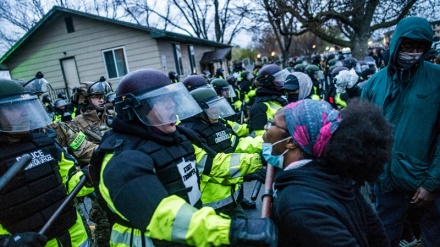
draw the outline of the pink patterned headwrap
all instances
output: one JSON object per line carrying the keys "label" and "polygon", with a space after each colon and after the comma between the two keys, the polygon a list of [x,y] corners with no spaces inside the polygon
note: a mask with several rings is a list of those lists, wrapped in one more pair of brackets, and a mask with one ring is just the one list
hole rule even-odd
{"label": "pink patterned headwrap", "polygon": [[327,102],[307,99],[288,104],[285,108],[285,117],[288,131],[292,136],[295,143],[300,146],[303,151],[312,156],[317,158],[321,156],[333,133],[338,127],[341,120],[340,112],[336,110]]}

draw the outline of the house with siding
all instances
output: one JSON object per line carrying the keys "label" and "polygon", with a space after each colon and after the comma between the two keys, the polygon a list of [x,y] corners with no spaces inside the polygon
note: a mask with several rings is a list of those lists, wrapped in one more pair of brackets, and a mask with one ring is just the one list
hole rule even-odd
{"label": "house with siding", "polygon": [[98,16],[82,12],[55,6],[28,32],[8,51],[0,59],[0,70],[9,72],[11,78],[15,79],[28,80],[32,79],[38,71],[42,72],[53,89],[52,93],[55,99],[55,94],[60,91],[65,91],[69,96],[73,88],[79,86],[80,82],[91,81],[97,81],[102,75],[116,88],[121,78],[129,72],[145,68],[152,68],[161,70],[166,74],[171,71],[175,71],[181,75],[181,80],[192,73],[200,73],[204,70],[209,70],[213,75],[217,67],[227,71],[227,64],[231,57],[231,46],[220,43],[130,23]]}

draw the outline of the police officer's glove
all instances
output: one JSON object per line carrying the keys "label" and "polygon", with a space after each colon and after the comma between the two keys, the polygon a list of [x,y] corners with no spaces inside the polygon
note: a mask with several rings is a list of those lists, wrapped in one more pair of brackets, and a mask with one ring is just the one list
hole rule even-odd
{"label": "police officer's glove", "polygon": [[259,154],[263,167],[266,167],[267,166],[267,162],[264,157],[262,153],[262,152],[263,151],[259,152]]}
{"label": "police officer's glove", "polygon": [[267,169],[263,168],[258,170],[257,171],[250,174],[245,175],[243,178],[244,181],[247,182],[251,181],[256,180],[264,184],[266,175],[266,170]]}
{"label": "police officer's glove", "polygon": [[82,166],[81,170],[86,178],[87,178],[86,184],[84,184],[88,187],[93,187],[93,180],[92,180],[90,175],[89,173],[89,169],[90,165],[87,166],[83,167]]}
{"label": "police officer's glove", "polygon": [[3,244],[2,245],[2,246],[7,247],[41,247],[45,246],[48,240],[47,237],[41,234],[34,232],[26,232],[20,234],[9,236],[2,239]]}
{"label": "police officer's glove", "polygon": [[230,234],[229,238],[230,240],[231,246],[256,246],[273,247],[277,246],[277,239],[278,241],[277,230],[275,225],[269,218],[251,219],[238,219],[232,219],[230,229]]}

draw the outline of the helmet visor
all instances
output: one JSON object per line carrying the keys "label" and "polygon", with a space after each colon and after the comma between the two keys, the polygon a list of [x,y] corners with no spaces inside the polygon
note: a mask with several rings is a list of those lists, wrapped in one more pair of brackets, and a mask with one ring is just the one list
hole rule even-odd
{"label": "helmet visor", "polygon": [[22,132],[41,128],[50,125],[52,122],[44,108],[42,104],[36,96],[32,96],[28,94],[24,94],[19,96],[19,98],[13,97],[7,98],[2,100],[0,104],[0,132],[9,132],[13,133],[18,132]]}
{"label": "helmet visor", "polygon": [[107,82],[97,81],[88,88],[88,93],[91,94],[106,94],[113,91],[110,84]]}
{"label": "helmet visor", "polygon": [[34,94],[42,94],[47,92],[49,83],[43,78],[35,78],[35,79],[25,85],[24,89],[26,90],[24,91],[28,91]]}
{"label": "helmet visor", "polygon": [[159,126],[171,123],[175,123],[178,119],[181,120],[188,118],[203,111],[182,83],[174,83],[143,94],[137,97],[140,103],[140,106],[135,108],[134,110],[139,119],[146,125],[153,126]]}
{"label": "helmet visor", "polygon": [[210,118],[215,119],[223,118],[228,117],[235,114],[235,112],[232,108],[231,106],[226,99],[222,97],[219,97],[205,103],[208,107],[204,109],[204,111]]}
{"label": "helmet visor", "polygon": [[273,75],[274,79],[273,84],[278,87],[280,87],[284,86],[284,84],[285,80],[290,73],[289,70],[285,69],[282,70],[274,74]]}

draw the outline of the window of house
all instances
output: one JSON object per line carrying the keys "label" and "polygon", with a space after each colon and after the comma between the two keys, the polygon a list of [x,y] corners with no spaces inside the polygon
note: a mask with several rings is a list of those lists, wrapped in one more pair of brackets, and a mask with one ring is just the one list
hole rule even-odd
{"label": "window of house", "polygon": [[73,23],[72,17],[67,17],[63,20],[65,20],[66,28],[68,33],[76,32],[75,31]]}
{"label": "window of house", "polygon": [[120,47],[116,48],[110,49],[103,51],[103,56],[106,68],[108,79],[114,78],[118,78],[123,76],[127,74],[128,72],[128,68],[125,54],[125,50],[124,47]]}
{"label": "window of house", "polygon": [[175,63],[176,71],[179,75],[183,75],[184,73],[183,69],[182,58],[181,49],[179,44],[173,44],[173,50]]}
{"label": "window of house", "polygon": [[188,53],[189,63],[191,68],[191,72],[194,73],[198,72],[197,71],[196,63],[195,61],[195,57],[194,46],[190,45],[188,47]]}

